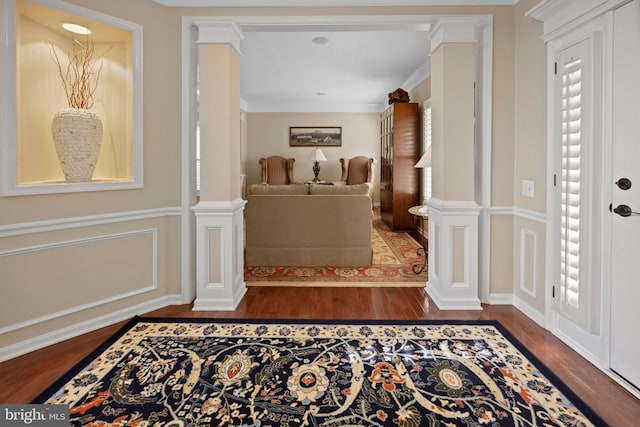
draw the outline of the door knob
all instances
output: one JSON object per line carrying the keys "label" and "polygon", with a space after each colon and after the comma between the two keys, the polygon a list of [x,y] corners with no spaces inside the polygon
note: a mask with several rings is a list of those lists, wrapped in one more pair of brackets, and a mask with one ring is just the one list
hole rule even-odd
{"label": "door knob", "polygon": [[613,212],[623,217],[627,217],[633,215],[640,215],[640,213],[638,212],[633,212],[631,207],[625,204],[620,204],[622,205],[619,205],[613,209]]}
{"label": "door knob", "polygon": [[632,184],[631,180],[627,178],[620,178],[615,184],[622,190],[627,190],[631,188]]}

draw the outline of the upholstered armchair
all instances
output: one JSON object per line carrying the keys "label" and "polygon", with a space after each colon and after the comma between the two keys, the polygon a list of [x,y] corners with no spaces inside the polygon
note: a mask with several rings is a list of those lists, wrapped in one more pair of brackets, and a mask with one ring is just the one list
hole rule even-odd
{"label": "upholstered armchair", "polygon": [[260,158],[259,162],[261,166],[261,183],[264,183],[272,185],[281,185],[296,184],[293,174],[293,170],[295,159],[293,158],[285,158],[281,156],[270,156],[265,158]]}
{"label": "upholstered armchair", "polygon": [[340,158],[342,170],[341,183],[348,185],[353,185],[367,183],[369,186],[369,196],[373,202],[374,176],[374,169],[375,159],[364,156],[357,156],[350,159],[344,158]]}

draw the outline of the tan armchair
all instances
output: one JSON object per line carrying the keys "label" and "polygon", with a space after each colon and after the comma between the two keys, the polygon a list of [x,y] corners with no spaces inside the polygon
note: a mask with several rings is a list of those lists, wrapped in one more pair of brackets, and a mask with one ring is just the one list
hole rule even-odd
{"label": "tan armchair", "polygon": [[293,158],[285,158],[281,156],[271,156],[264,158],[260,158],[259,162],[261,166],[261,183],[266,183],[272,185],[283,185],[294,184],[296,183],[293,175],[293,170],[295,159]]}
{"label": "tan armchair", "polygon": [[342,170],[341,183],[348,185],[354,185],[366,183],[369,185],[369,196],[373,202],[374,172],[373,166],[375,163],[375,159],[364,156],[357,156],[350,159],[340,158]]}

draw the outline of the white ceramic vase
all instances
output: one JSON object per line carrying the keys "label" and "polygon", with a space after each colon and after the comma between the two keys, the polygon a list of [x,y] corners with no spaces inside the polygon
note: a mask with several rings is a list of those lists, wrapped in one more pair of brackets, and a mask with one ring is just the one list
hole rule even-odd
{"label": "white ceramic vase", "polygon": [[102,123],[99,116],[85,109],[68,108],[60,111],[54,115],[52,122],[52,133],[58,157],[67,182],[80,182],[91,181],[97,163],[102,141],[103,131]]}

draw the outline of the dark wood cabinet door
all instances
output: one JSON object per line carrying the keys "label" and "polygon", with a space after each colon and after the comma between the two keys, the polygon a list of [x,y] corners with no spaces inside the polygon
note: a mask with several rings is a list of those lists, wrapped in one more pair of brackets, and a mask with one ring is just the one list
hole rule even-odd
{"label": "dark wood cabinet door", "polygon": [[393,230],[412,230],[416,228],[413,217],[407,210],[411,207],[419,204],[419,172],[414,166],[419,159],[420,145],[420,133],[418,103],[394,103],[382,113],[381,122],[381,155],[380,188],[380,208],[383,221]]}

